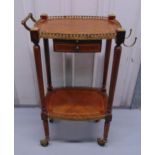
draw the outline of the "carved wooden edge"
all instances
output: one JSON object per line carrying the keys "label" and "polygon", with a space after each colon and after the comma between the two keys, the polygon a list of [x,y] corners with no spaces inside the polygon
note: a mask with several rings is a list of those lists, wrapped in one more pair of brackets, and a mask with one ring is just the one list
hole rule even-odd
{"label": "carved wooden edge", "polygon": [[111,113],[112,109],[113,102],[115,91],[116,84],[117,80],[118,73],[120,60],[121,56],[122,49],[121,45],[124,41],[125,37],[125,33],[126,33],[124,29],[120,28],[122,29],[117,29],[115,43],[116,41],[116,45],[114,49],[114,54],[112,68],[111,77],[110,86],[109,93],[108,104],[107,113]]}
{"label": "carved wooden edge", "polygon": [[[112,39],[116,37],[116,33],[112,33],[90,34],[70,34],[54,33],[44,32],[40,31],[39,33],[39,37],[41,38],[45,38],[60,39],[69,40],[67,39],[76,40],[92,40],[96,39],[94,40],[108,39]],[[38,24],[42,22],[45,22],[47,20],[54,20],[69,19],[74,20],[79,19],[84,20],[89,19],[100,20],[107,19],[108,21],[113,23],[119,26],[120,28],[121,26],[121,24],[116,20],[114,19],[116,18],[115,15],[109,15],[108,17],[98,16],[48,16],[47,14],[43,14],[40,16],[40,20],[39,20],[35,23],[34,27],[37,27],[37,23]]]}
{"label": "carved wooden edge", "polygon": [[106,119],[112,116],[110,115],[112,114],[107,114],[103,115],[95,116],[89,118],[79,117],[81,116],[77,117],[78,116],[73,117],[59,116],[48,114],[48,118],[51,119],[64,120],[79,121],[94,121],[102,119]]}

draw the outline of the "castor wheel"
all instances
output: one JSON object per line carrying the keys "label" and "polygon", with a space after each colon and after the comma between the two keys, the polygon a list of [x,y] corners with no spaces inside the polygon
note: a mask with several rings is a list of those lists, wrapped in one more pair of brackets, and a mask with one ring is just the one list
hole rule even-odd
{"label": "castor wheel", "polygon": [[42,139],[44,140],[40,140],[40,145],[44,147],[48,146],[48,144],[49,144],[47,139]]}
{"label": "castor wheel", "polygon": [[54,123],[54,120],[53,119],[49,119],[50,124],[51,123]]}
{"label": "castor wheel", "polygon": [[97,140],[98,145],[102,146],[106,146],[105,145],[107,141],[103,139],[99,138]]}

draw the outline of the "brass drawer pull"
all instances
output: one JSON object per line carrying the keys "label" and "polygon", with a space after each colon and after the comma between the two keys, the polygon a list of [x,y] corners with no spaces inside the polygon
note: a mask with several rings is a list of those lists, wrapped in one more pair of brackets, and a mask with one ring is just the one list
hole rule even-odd
{"label": "brass drawer pull", "polygon": [[80,49],[81,48],[77,45],[75,49],[78,53]]}

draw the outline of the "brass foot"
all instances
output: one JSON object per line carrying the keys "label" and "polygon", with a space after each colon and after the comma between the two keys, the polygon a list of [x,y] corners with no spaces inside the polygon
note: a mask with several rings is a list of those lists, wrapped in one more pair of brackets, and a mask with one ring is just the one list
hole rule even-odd
{"label": "brass foot", "polygon": [[49,144],[47,139],[42,139],[44,140],[40,140],[40,145],[45,147],[49,145],[47,144]]}
{"label": "brass foot", "polygon": [[107,141],[103,139],[99,138],[98,137],[97,142],[100,146],[104,146],[105,145]]}

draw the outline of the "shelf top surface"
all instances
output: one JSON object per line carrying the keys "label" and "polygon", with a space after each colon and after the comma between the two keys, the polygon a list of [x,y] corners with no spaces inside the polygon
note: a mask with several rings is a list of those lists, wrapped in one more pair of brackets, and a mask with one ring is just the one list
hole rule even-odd
{"label": "shelf top surface", "polygon": [[119,22],[117,20],[113,19],[109,19],[108,17],[94,16],[48,16],[48,18],[46,19],[39,19],[34,26],[35,27],[39,28],[39,32],[40,38],[48,38],[59,39],[86,40],[92,40],[97,39],[95,40],[104,39],[111,39],[115,38],[117,29],[121,28],[121,26]]}
{"label": "shelf top surface", "polygon": [[87,119],[93,120],[103,118],[106,116],[107,105],[108,99],[107,95],[98,90],[89,88],[59,88],[61,89],[56,89],[54,90],[46,96],[45,102],[46,104],[49,117],[60,119],[79,120],[89,120]]}

